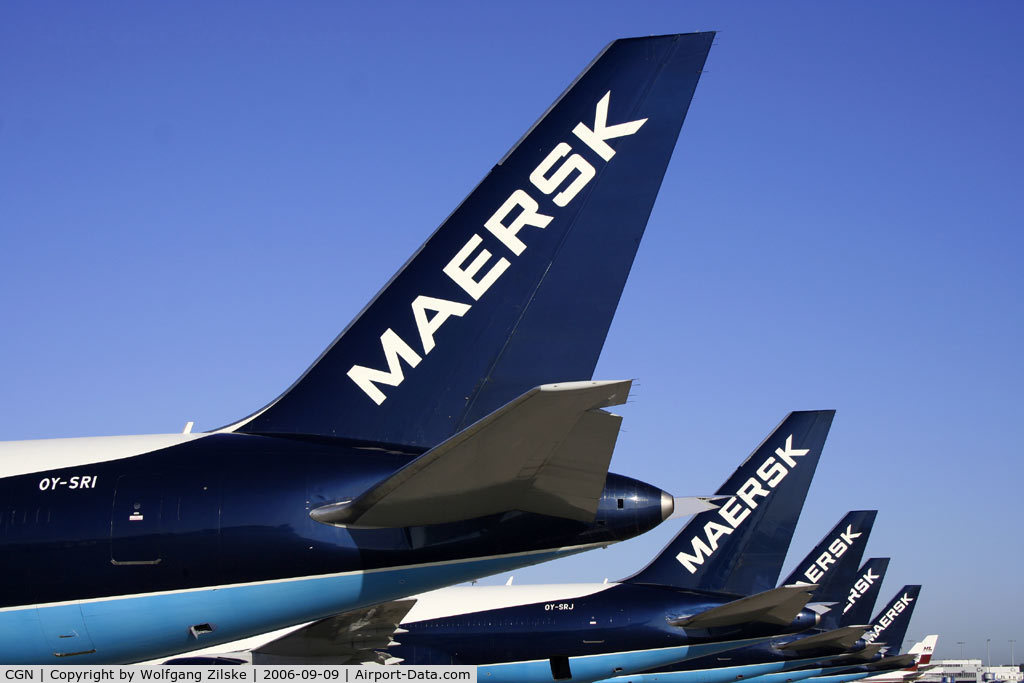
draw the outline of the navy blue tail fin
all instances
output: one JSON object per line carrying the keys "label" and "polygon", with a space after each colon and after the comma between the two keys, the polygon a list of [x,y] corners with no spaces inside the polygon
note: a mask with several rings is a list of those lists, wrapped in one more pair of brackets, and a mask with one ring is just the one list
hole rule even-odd
{"label": "navy blue tail fin", "polygon": [[793,412],[758,446],[716,493],[722,496],[730,496],[718,509],[696,514],[649,565],[624,581],[749,595],[775,588],[800,513],[834,416],[834,410]]}
{"label": "navy blue tail fin", "polygon": [[882,609],[871,623],[873,627],[863,638],[870,643],[884,643],[888,646],[885,652],[886,656],[899,654],[907,631],[912,614],[921,590],[921,585],[908,585],[903,587],[891,601]]}
{"label": "navy blue tail fin", "polygon": [[845,598],[848,589],[855,577],[877,514],[876,510],[848,512],[840,521],[797,566],[781,585],[804,584],[817,584],[818,588],[812,593],[812,602],[838,602]]}
{"label": "navy blue tail fin", "polygon": [[[431,447],[540,384],[590,379],[715,34],[710,32],[617,40],[605,48],[309,368],[287,391],[265,408],[225,429],[251,433],[332,435],[368,441]],[[425,173],[444,172],[444,159],[426,163]]]}
{"label": "navy blue tail fin", "polygon": [[[871,558],[860,568],[855,579],[848,587],[848,592],[841,610],[835,608],[823,617],[822,622],[828,621],[832,628],[869,623],[890,559],[886,558]],[[824,628],[830,628],[827,624]]]}

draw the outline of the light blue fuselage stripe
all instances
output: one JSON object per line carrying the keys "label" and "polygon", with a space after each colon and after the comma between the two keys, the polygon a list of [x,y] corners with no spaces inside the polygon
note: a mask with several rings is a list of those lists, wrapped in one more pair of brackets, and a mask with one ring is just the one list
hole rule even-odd
{"label": "light blue fuselage stripe", "polygon": [[887,672],[861,672],[863,673],[850,674],[828,675],[816,677],[809,679],[815,683],[845,683],[866,678],[877,675],[880,675]]}
{"label": "light blue fuselage stripe", "polygon": [[[867,677],[874,674],[865,673],[838,675],[829,675],[834,672],[850,668],[853,664],[847,664],[842,666],[824,667],[818,667],[802,670],[763,675],[756,678],[756,683],[789,683],[803,680],[826,683],[844,683],[845,681],[856,680]],[[751,683],[749,678],[744,683]]]}
{"label": "light blue fuselage stripe", "polygon": [[[125,663],[148,660],[236,640],[378,602],[390,600],[580,552],[582,549],[563,549],[507,557],[476,559],[460,562],[251,585],[231,586],[182,592],[81,602],[86,633],[77,633],[58,642],[44,631],[43,625],[76,609],[76,605],[43,606],[0,612],[0,664],[80,664]],[[205,623],[214,627],[214,632],[195,638],[189,627]],[[56,657],[55,650],[63,645],[66,652],[87,652],[71,656]]]}
{"label": "light blue fuselage stripe", "polygon": [[[705,656],[766,641],[771,638],[757,638],[740,641],[671,647],[649,650],[621,652],[569,657],[569,662],[572,678],[564,680],[574,683],[587,683],[670,665],[688,659]],[[553,679],[549,659],[534,661],[484,665],[478,666],[478,682],[483,683],[551,683]]]}
{"label": "light blue fuselage stripe", "polygon": [[[760,677],[811,663],[821,658],[808,658],[796,660],[768,662],[759,664],[712,668],[684,671],[677,671],[635,674],[628,677],[632,683],[720,683],[728,683],[741,679],[748,680],[753,677]],[[617,677],[600,683],[625,683],[624,677]],[[759,682],[766,678],[758,678]]]}
{"label": "light blue fuselage stripe", "polygon": [[[814,668],[794,671],[785,671],[777,673],[764,674],[759,676],[754,679],[758,683],[789,683],[808,679],[821,674],[825,670],[819,666]],[[750,678],[744,682],[750,683]]]}

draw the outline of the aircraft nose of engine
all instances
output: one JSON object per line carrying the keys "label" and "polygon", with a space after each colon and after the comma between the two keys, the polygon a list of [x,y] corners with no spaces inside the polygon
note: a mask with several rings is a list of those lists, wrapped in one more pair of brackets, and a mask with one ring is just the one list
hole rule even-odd
{"label": "aircraft nose of engine", "polygon": [[797,632],[820,625],[822,614],[813,609],[805,608],[800,611],[794,621],[794,624],[797,628]]}
{"label": "aircraft nose of engine", "polygon": [[662,521],[667,520],[673,513],[675,509],[675,498],[671,495],[664,491],[661,491],[661,517]]}
{"label": "aircraft nose of engine", "polygon": [[660,488],[641,481],[609,472],[598,513],[597,524],[621,541],[651,529],[660,524],[677,510],[676,502],[671,495]]}

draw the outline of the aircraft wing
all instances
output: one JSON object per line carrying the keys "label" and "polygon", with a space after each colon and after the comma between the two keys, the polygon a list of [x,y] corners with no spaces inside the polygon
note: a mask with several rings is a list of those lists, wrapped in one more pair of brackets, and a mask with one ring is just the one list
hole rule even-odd
{"label": "aircraft wing", "polygon": [[816,584],[784,586],[733,601],[723,605],[692,615],[669,620],[673,626],[696,628],[706,628],[735,625],[754,621],[779,625],[788,625],[806,605],[817,586]]}
{"label": "aircraft wing", "polygon": [[393,635],[400,631],[399,624],[415,603],[415,598],[388,602],[339,614],[308,624],[281,637],[256,648],[252,652],[252,663],[257,664],[289,663],[310,661],[315,663],[348,664],[383,663],[387,658],[379,653],[393,643]]}
{"label": "aircraft wing", "polygon": [[834,648],[840,651],[844,651],[854,646],[871,626],[865,625],[853,625],[820,633],[803,638],[778,646],[778,649],[797,652],[827,648]]}
{"label": "aircraft wing", "polygon": [[353,500],[333,503],[313,509],[310,514],[315,521],[357,527],[401,527],[445,523],[515,510],[585,521],[594,519],[622,418],[600,409],[625,403],[632,381],[587,381],[544,385],[532,389],[433,448]]}

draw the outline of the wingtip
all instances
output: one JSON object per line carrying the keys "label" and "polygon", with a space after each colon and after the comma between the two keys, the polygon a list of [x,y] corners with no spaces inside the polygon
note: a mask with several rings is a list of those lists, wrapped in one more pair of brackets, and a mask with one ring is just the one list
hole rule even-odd
{"label": "wingtip", "polygon": [[567,392],[593,392],[597,401],[592,408],[599,408],[625,404],[628,399],[632,386],[633,380],[614,380],[600,381],[588,380],[586,381],[576,381],[545,384],[537,388],[540,392],[550,393]]}

